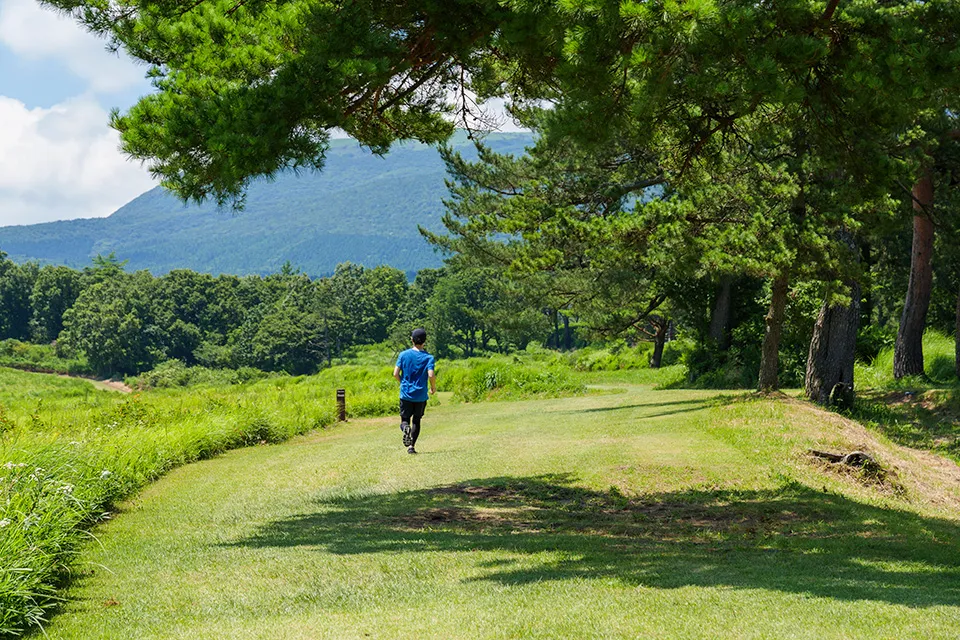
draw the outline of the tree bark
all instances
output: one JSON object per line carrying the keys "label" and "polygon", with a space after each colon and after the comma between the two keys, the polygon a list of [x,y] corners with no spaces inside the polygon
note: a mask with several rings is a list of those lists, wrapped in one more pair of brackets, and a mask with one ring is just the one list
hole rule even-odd
{"label": "tree bark", "polygon": [[656,329],[654,340],[654,349],[650,363],[651,368],[658,369],[661,367],[663,354],[668,330],[670,322],[665,319],[654,319],[653,323]]}
{"label": "tree bark", "polygon": [[902,314],[894,351],[894,377],[898,379],[912,375],[924,375],[924,366],[922,344],[923,333],[932,290],[932,261],[934,238],[934,229],[933,222],[927,211],[933,205],[934,193],[932,178],[928,172],[913,187],[914,207],[917,213],[913,221],[913,234],[910,275],[904,309]]}
{"label": "tree bark", "polygon": [[559,312],[555,310],[553,311],[554,331],[552,337],[553,342],[556,349],[559,350],[561,349],[559,333]]}
{"label": "tree bark", "polygon": [[570,351],[572,348],[572,344],[569,317],[562,314],[563,321],[564,327],[564,351]]}
{"label": "tree bark", "polygon": [[825,299],[816,321],[808,355],[805,382],[806,396],[815,403],[825,406],[832,404],[851,409],[853,401],[853,380],[856,340],[860,318],[860,300],[861,290],[858,283],[851,283],[851,303],[847,305],[829,305],[829,297]]}
{"label": "tree bark", "polygon": [[770,305],[765,320],[765,333],[763,342],[758,385],[759,391],[764,392],[779,390],[778,369],[778,355],[789,286],[789,276],[784,273],[775,278],[772,285],[772,293]]}
{"label": "tree bark", "polygon": [[722,350],[727,348],[727,335],[730,325],[732,296],[731,293],[731,276],[725,276],[722,280],[718,292],[711,318],[711,321],[708,333],[708,338],[712,344]]}

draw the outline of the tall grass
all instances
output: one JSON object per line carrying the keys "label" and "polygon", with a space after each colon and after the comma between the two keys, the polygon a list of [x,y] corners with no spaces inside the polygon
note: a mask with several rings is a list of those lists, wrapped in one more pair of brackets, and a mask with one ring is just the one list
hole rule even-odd
{"label": "tall grass", "polygon": [[955,385],[959,383],[955,371],[955,339],[932,329],[924,333],[923,346],[926,379],[914,377],[895,380],[893,376],[894,347],[884,347],[870,363],[857,363],[855,370],[855,379],[858,387],[876,389],[920,389]]}
{"label": "tall grass", "polygon": [[454,362],[441,368],[438,374],[438,389],[452,391],[455,399],[468,402],[503,399],[516,399],[534,397],[556,397],[581,393],[586,389],[583,383],[566,365],[556,361],[534,363],[526,362],[520,358],[498,357]]}
{"label": "tall grass", "polygon": [[[654,347],[653,342],[642,342],[632,347],[623,342],[616,342],[604,347],[587,347],[564,355],[565,361],[577,371],[611,371],[649,369]],[[694,345],[691,341],[682,339],[666,342],[661,361],[661,367],[669,367],[679,364],[689,352],[693,350]]]}
{"label": "tall grass", "polygon": [[15,635],[41,623],[56,600],[56,585],[66,576],[78,544],[86,538],[84,527],[102,518],[112,504],[129,495],[175,466],[211,456],[237,446],[280,441],[299,433],[332,424],[336,420],[335,389],[347,387],[349,416],[382,415],[396,411],[396,392],[388,373],[384,384],[368,372],[346,369],[310,378],[278,378],[246,385],[200,386],[186,390],[160,390],[126,396],[91,389],[87,383],[9,371],[0,372],[3,434],[0,450],[0,635]]}

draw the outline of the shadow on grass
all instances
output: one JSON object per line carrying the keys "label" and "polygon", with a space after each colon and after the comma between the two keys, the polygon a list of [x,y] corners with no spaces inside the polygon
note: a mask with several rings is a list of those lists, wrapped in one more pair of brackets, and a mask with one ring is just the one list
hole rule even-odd
{"label": "shadow on grass", "polygon": [[614,489],[604,493],[575,486],[570,475],[480,479],[432,489],[319,502],[317,512],[277,521],[231,546],[260,547],[305,546],[340,555],[428,551],[437,552],[499,551],[529,556],[523,560],[502,559],[479,564],[484,580],[510,585],[569,579],[617,579],[628,585],[674,588],[692,585],[774,590],[847,600],[874,600],[915,607],[942,605],[960,606],[960,528],[953,522],[922,517],[902,511],[872,507],[793,483],[774,491],[688,491],[629,498]]}
{"label": "shadow on grass", "polygon": [[577,415],[595,413],[605,413],[632,410],[654,409],[672,407],[682,407],[672,410],[652,413],[640,416],[643,419],[698,411],[718,406],[722,406],[737,401],[736,396],[712,396],[703,398],[674,401],[670,400],[661,402],[637,403],[613,406],[584,409],[551,411],[551,413],[573,414]]}
{"label": "shadow on grass", "polygon": [[850,413],[851,418],[868,423],[898,444],[915,448],[931,450],[948,455],[960,462],[960,388],[955,387],[918,392],[895,390],[870,390],[859,393],[854,408]]}

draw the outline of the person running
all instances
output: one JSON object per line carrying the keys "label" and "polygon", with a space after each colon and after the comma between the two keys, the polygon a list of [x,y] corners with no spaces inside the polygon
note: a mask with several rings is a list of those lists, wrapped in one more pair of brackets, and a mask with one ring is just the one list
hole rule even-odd
{"label": "person running", "polygon": [[419,327],[411,333],[412,347],[399,354],[394,371],[394,377],[400,384],[400,405],[401,431],[403,435],[403,444],[409,454],[416,454],[415,445],[420,433],[421,424],[428,398],[427,384],[429,380],[429,394],[436,394],[435,362],[434,357],[425,351],[426,331]]}

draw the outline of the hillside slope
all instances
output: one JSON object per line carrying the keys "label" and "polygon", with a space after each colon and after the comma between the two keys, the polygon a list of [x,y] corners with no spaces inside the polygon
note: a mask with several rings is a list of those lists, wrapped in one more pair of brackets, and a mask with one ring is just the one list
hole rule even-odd
{"label": "hillside slope", "polygon": [[[132,270],[147,269],[158,275],[179,267],[210,273],[261,274],[277,271],[287,261],[314,277],[331,273],[338,263],[349,261],[371,267],[384,263],[409,272],[440,265],[440,259],[418,233],[417,226],[441,230],[442,201],[447,195],[444,164],[435,148],[413,143],[399,145],[385,157],[377,157],[349,140],[333,140],[326,166],[322,173],[284,174],[272,182],[261,181],[250,188],[244,212],[221,211],[212,203],[186,206],[159,186],[135,199],[108,217],[0,228],[0,249],[19,262],[31,260],[83,268],[98,254],[114,253]],[[495,134],[486,141],[496,151],[519,154],[532,139],[529,134]],[[462,134],[452,143],[468,154],[473,148]]]}

